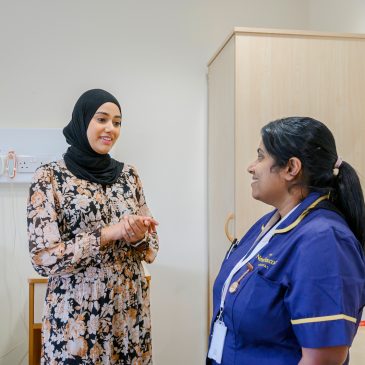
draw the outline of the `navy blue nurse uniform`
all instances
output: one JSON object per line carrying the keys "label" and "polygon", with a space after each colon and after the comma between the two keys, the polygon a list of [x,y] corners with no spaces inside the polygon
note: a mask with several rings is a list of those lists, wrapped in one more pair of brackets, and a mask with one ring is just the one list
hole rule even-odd
{"label": "navy blue nurse uniform", "polygon": [[[333,209],[321,208],[319,193],[311,193],[277,228],[267,245],[250,261],[254,269],[243,278],[236,292],[227,294],[223,314],[223,319],[227,329],[221,364],[226,365],[293,365],[297,365],[302,356],[301,348],[316,348],[332,346],[350,346],[357,330],[365,301],[365,264],[364,255],[359,243],[341,215]],[[249,250],[265,225],[275,212],[264,216],[249,230],[236,247],[223,262],[213,288],[213,313],[212,328],[219,311],[222,287],[229,274],[235,265]],[[246,270],[246,265],[233,276],[231,284]],[[216,364],[214,360],[207,359],[207,363]]]}

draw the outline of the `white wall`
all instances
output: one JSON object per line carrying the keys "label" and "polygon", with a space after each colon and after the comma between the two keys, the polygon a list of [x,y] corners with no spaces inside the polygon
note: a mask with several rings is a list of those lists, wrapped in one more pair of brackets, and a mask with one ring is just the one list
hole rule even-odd
{"label": "white wall", "polygon": [[309,16],[308,23],[309,29],[324,31],[352,33],[365,33],[365,1],[361,0],[309,0]]}
{"label": "white wall", "polygon": [[[0,14],[0,43],[1,47],[0,70],[0,127],[63,127],[69,120],[74,102],[81,92],[89,88],[100,87],[109,90],[119,98],[124,112],[124,127],[116,152],[119,159],[136,164],[140,172],[150,207],[160,222],[161,249],[158,259],[149,269],[152,275],[152,317],[155,365],[194,365],[204,363],[207,323],[207,273],[206,136],[207,116],[206,63],[234,26],[247,26],[307,29],[308,15],[308,3],[302,0],[161,0],[147,1],[125,0],[93,1],[89,0],[67,1],[3,1]],[[3,185],[0,189],[0,244],[1,250],[0,263],[0,302],[0,365],[26,364],[27,336],[27,277],[34,275],[28,259],[24,208],[28,187],[20,185],[11,187]]]}

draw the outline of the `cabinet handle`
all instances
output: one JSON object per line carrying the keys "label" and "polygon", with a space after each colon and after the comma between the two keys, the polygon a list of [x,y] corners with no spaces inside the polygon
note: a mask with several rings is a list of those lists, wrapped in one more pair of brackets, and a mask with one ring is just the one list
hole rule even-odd
{"label": "cabinet handle", "polygon": [[230,242],[233,242],[234,238],[229,232],[228,225],[229,227],[229,222],[235,218],[234,215],[234,213],[230,213],[227,218],[226,220],[224,230],[225,228],[225,233],[227,237]]}

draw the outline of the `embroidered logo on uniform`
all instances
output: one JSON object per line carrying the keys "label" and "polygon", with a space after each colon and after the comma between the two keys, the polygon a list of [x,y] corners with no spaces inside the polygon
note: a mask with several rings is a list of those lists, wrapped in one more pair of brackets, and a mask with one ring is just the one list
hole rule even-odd
{"label": "embroidered logo on uniform", "polygon": [[[267,269],[270,267],[267,265],[275,265],[277,262],[277,260],[274,260],[267,257],[263,257],[259,254],[258,253],[257,258],[259,262],[258,266],[262,266]],[[273,254],[269,254],[270,258],[272,255]]]}

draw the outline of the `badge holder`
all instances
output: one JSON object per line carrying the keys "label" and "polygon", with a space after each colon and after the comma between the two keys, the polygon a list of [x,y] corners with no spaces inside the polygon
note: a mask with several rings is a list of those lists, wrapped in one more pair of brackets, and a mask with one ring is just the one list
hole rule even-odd
{"label": "badge holder", "polygon": [[225,339],[227,331],[227,328],[224,323],[222,319],[221,312],[214,324],[213,328],[212,337],[207,357],[213,360],[218,364],[222,364],[221,363],[223,352]]}

